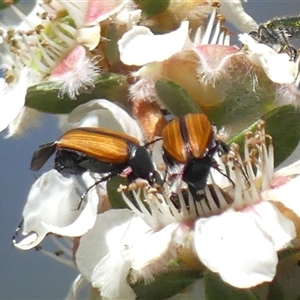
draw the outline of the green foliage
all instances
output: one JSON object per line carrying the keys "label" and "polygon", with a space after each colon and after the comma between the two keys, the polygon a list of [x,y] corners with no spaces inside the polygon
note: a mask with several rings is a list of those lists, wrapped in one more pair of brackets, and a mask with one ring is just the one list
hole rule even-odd
{"label": "green foliage", "polygon": [[[266,133],[272,136],[275,153],[275,167],[284,161],[294,150],[299,143],[300,135],[300,113],[295,107],[291,105],[284,106],[278,107],[269,112],[260,118],[266,122]],[[244,133],[248,131],[255,131],[258,121],[256,121],[247,128],[240,133],[231,138],[228,143],[234,142],[240,145],[241,152],[243,151],[244,139]]]}
{"label": "green foliage", "polygon": [[179,271],[174,271],[158,276],[155,281],[147,285],[143,283],[139,283],[134,286],[134,290],[137,295],[137,300],[161,300],[166,299],[183,291],[187,287],[191,284],[198,280],[201,276],[199,271],[181,271],[177,270]]}
{"label": "green foliage", "polygon": [[151,16],[162,12],[167,9],[170,3],[170,0],[134,0],[135,4],[136,3],[146,16]]}
{"label": "green foliage", "polygon": [[207,271],[204,275],[204,279],[205,289],[206,300],[220,300],[218,299],[227,300],[260,300],[255,293],[249,289],[239,289],[232,286],[226,283],[215,273]]}
{"label": "green foliage", "polygon": [[76,100],[72,100],[66,95],[59,97],[58,92],[57,85],[50,83],[45,83],[36,85],[29,88],[27,93],[25,105],[28,107],[47,113],[56,114],[64,114],[69,113],[78,106],[91,100],[105,98],[103,99],[108,99],[113,102],[118,102],[124,109],[128,108],[128,101],[127,97],[128,89],[128,85],[125,76],[111,73],[99,76],[95,83],[95,87],[88,93],[83,93],[78,96]]}
{"label": "green foliage", "polygon": [[161,79],[156,81],[155,85],[156,93],[160,100],[163,104],[170,112],[176,116],[182,116],[189,113],[197,113],[201,112],[201,110],[190,96],[186,90],[181,87],[181,86],[170,80],[165,79]]}
{"label": "green foliage", "polygon": [[[126,178],[118,176],[116,176],[107,182],[107,192],[110,203],[113,209],[117,209],[128,208],[124,200],[123,199],[121,194],[117,191],[120,185],[128,185],[128,181]],[[130,195],[127,191],[126,193],[127,197],[131,198],[130,197]]]}

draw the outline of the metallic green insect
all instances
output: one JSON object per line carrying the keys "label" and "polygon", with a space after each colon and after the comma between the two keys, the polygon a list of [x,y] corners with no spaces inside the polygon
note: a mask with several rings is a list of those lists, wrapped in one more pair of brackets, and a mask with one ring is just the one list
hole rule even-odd
{"label": "metallic green insect", "polygon": [[273,48],[280,53],[286,53],[290,55],[292,61],[297,58],[297,49],[289,43],[289,39],[300,39],[300,16],[296,16],[294,17],[276,18],[265,23],[260,25],[257,31],[252,31],[249,33],[253,38],[259,42],[267,45]]}

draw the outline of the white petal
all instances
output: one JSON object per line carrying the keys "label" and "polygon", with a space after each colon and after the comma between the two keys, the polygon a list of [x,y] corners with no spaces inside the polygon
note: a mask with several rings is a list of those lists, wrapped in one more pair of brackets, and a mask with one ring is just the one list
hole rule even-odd
{"label": "white petal", "polygon": [[[97,193],[96,189],[93,189],[88,192],[86,196],[87,198],[87,202],[79,216],[75,221],[67,226],[63,227],[59,227],[54,225],[48,224],[42,221],[42,225],[50,232],[60,235],[65,236],[69,236],[74,237],[83,235],[85,233],[94,226],[97,215],[97,212],[99,200],[99,196]],[[91,175],[87,172],[82,175],[86,177]],[[77,196],[79,201],[81,197]]]}
{"label": "white petal", "polygon": [[99,43],[101,34],[101,29],[99,25],[100,24],[97,24],[90,27],[88,27],[80,28],[78,31],[77,42],[86,46],[90,51],[96,48]]}
{"label": "white petal", "polygon": [[81,237],[79,246],[76,255],[76,264],[81,273],[92,282],[93,286],[98,287],[101,291],[102,295],[113,298],[126,297],[129,299],[134,299],[134,294],[127,282],[127,277],[131,264],[125,261],[119,250],[124,248],[125,245],[133,243],[134,240],[139,239],[141,235],[150,230],[149,226],[139,218],[134,215],[129,209],[120,209],[118,210],[111,210],[99,215],[98,216],[94,227],[83,236]]}
{"label": "white petal", "polygon": [[135,26],[130,31],[126,32],[118,42],[121,60],[124,64],[131,65],[141,66],[151,62],[159,62],[167,59],[184,48],[188,38],[188,31],[189,23],[185,20],[177,30],[166,34],[158,35],[154,35],[149,28],[142,26]]}
{"label": "white petal", "polygon": [[248,288],[266,281],[271,281],[275,275],[277,262],[278,262],[276,250],[272,240],[260,227],[254,218],[249,214],[240,212],[236,212],[230,209],[220,215],[201,219],[196,222],[195,231],[195,247],[200,260],[209,268],[215,272],[219,272],[222,279],[230,284],[239,288]]}
{"label": "white petal", "polygon": [[285,177],[293,175],[299,175],[300,173],[300,160],[297,161],[286,167],[284,167],[275,172],[275,176],[285,176]]}
{"label": "white petal", "polygon": [[144,235],[140,238],[132,245],[126,245],[124,250],[122,251],[123,257],[127,260],[131,262],[132,266],[135,270],[139,270],[148,265],[163,257],[167,252],[171,243],[173,234],[176,229],[180,224],[173,223],[156,232],[150,232]]}
{"label": "white petal", "polygon": [[79,211],[74,210],[78,196],[75,191],[76,185],[73,178],[66,178],[55,170],[51,170],[51,171],[44,173],[33,185],[31,189],[25,206],[23,212],[24,223],[23,232],[24,235],[35,233],[37,234],[38,238],[34,240],[26,238],[27,243],[21,242],[16,245],[22,245],[22,249],[29,249],[39,244],[49,231],[43,226],[43,222],[63,227],[73,222],[78,217]]}
{"label": "white petal", "polygon": [[68,300],[72,300],[79,299],[79,294],[80,292],[87,283],[86,279],[81,275],[82,274],[78,275],[72,284],[72,285],[68,294],[66,298],[64,299]]}
{"label": "white petal", "polygon": [[7,128],[10,123],[17,117],[24,105],[28,86],[29,85],[28,74],[28,70],[29,69],[25,68],[21,71],[19,81],[15,85],[11,86],[7,85],[4,80],[0,80],[0,132]]}
{"label": "white petal", "polygon": [[239,38],[242,43],[247,46],[248,50],[246,51],[246,55],[252,63],[263,68],[266,74],[273,82],[282,84],[287,83],[293,83],[295,80],[297,75],[298,69],[297,65],[294,62],[290,61],[290,57],[285,53],[278,53],[268,46],[257,42],[252,37],[247,34],[240,34]]}
{"label": "white petal", "polygon": [[249,213],[253,212],[253,217],[257,220],[259,225],[272,239],[274,243],[275,247],[277,251],[285,247],[290,241],[296,237],[296,231],[294,223],[288,219],[284,217],[280,211],[273,205],[269,202],[263,201],[249,208]]}
{"label": "white petal", "polygon": [[78,127],[101,127],[123,132],[136,138],[141,141],[143,139],[143,135],[141,130],[136,120],[135,120],[124,110],[110,101],[103,99],[99,99],[97,100],[92,100],[75,108],[69,115],[67,119],[60,124],[62,131],[66,131]]}
{"label": "white petal", "polygon": [[125,261],[123,257],[120,254],[120,252],[111,252],[103,258],[95,268],[92,278],[93,286],[98,287],[101,292],[101,296],[109,299],[132,300],[136,299],[136,296],[134,292],[127,282],[127,278],[131,267],[130,262]]}
{"label": "white petal", "polygon": [[18,115],[9,125],[7,129],[7,133],[5,137],[6,138],[14,137],[22,135],[27,129],[39,126],[40,122],[40,118],[43,114],[43,113],[31,108],[24,106],[23,107]]}
{"label": "white petal", "polygon": [[276,201],[280,202],[290,209],[300,217],[300,197],[299,193],[300,181],[300,176],[297,176],[285,184],[282,185],[277,188],[276,188],[263,192],[262,197],[263,199],[268,200]]}
{"label": "white petal", "polygon": [[256,23],[252,17],[245,12],[241,3],[241,0],[220,0],[220,8],[218,9],[218,13],[222,14],[228,20],[232,23],[239,29],[244,32],[248,32],[252,30],[256,30],[258,27],[257,23]]}

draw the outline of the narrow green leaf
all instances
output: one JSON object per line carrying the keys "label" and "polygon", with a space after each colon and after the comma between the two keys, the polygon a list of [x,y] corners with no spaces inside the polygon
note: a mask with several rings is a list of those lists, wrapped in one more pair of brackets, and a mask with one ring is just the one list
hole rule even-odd
{"label": "narrow green leaf", "polygon": [[146,16],[151,16],[162,12],[167,9],[170,3],[170,0],[134,0],[135,4],[136,3]]}
{"label": "narrow green leaf", "polygon": [[207,271],[204,275],[204,279],[205,289],[206,300],[220,300],[218,299],[227,300],[260,300],[255,293],[249,289],[239,289],[232,286],[226,283],[222,280],[218,274]]}
{"label": "narrow green leaf", "polygon": [[[266,133],[272,136],[275,151],[275,167],[285,160],[294,150],[298,144],[300,139],[300,111],[293,106],[289,105],[276,108],[264,115],[260,118],[266,122]],[[244,133],[248,131],[256,131],[258,121],[256,121],[247,128],[242,132],[236,135],[230,139],[228,143],[234,142],[240,145],[241,149],[241,152],[243,152],[244,142]]]}
{"label": "narrow green leaf", "polygon": [[176,116],[182,116],[189,113],[197,113],[201,112],[201,110],[190,96],[187,91],[180,86],[174,82],[166,79],[161,79],[155,82],[155,86],[156,92],[159,98],[162,103],[170,112]]}
{"label": "narrow green leaf", "polygon": [[66,95],[60,99],[58,96],[57,86],[52,83],[46,83],[33,86],[28,89],[25,105],[29,107],[43,112],[55,114],[62,114],[69,113],[76,107],[91,100],[103,98],[115,102],[119,102],[124,108],[128,108],[128,85],[125,76],[111,73],[112,74],[104,74],[98,77],[95,83],[95,88],[88,93],[81,93],[76,100],[72,100]]}
{"label": "narrow green leaf", "polygon": [[137,295],[137,300],[161,300],[170,298],[172,296],[177,294],[181,292],[191,284],[198,280],[201,276],[199,271],[174,271],[169,273],[158,276],[155,281],[150,284],[146,285],[143,283],[139,283],[134,286],[134,290]]}

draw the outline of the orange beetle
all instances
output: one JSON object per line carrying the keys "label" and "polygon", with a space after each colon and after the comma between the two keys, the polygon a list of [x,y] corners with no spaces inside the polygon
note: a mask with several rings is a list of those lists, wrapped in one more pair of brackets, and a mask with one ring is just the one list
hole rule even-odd
{"label": "orange beetle", "polygon": [[62,135],[58,141],[42,145],[34,152],[31,163],[31,170],[38,171],[52,155],[56,152],[55,159],[55,169],[62,173],[81,174],[87,170],[98,173],[110,173],[101,179],[98,183],[102,181],[107,180],[114,176],[123,172],[127,167],[131,167],[132,171],[128,176],[131,181],[137,178],[146,179],[152,185],[157,182],[161,183],[161,179],[155,168],[149,153],[146,147],[140,145],[138,140],[126,134],[103,128],[81,127],[69,131]]}
{"label": "orange beetle", "polygon": [[[163,158],[169,169],[169,174],[177,179],[179,178],[186,182],[191,193],[196,200],[200,201],[203,197],[201,191],[205,187],[210,168],[212,167],[218,169],[218,165],[213,156],[217,151],[222,152],[228,152],[229,148],[224,142],[214,139],[214,134],[212,126],[209,120],[205,114],[201,113],[197,114],[188,114],[182,117],[176,118],[166,125],[162,132],[163,146]],[[178,180],[172,182],[176,183],[174,191],[174,184],[172,188],[175,194],[178,187]]]}

